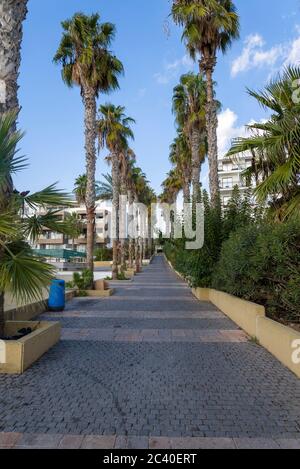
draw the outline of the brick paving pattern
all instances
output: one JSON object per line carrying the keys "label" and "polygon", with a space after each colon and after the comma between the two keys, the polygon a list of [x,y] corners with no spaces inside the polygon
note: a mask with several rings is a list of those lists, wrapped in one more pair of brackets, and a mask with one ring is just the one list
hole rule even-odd
{"label": "brick paving pattern", "polygon": [[158,256],[133,282],[118,286],[113,297],[105,299],[77,299],[68,304],[65,313],[41,315],[42,320],[60,320],[63,327],[63,340],[22,376],[0,376],[0,447],[91,448],[254,448],[300,448],[300,381],[265,350],[252,342],[227,318],[210,304],[198,302],[185,285],[169,268],[163,257]]}

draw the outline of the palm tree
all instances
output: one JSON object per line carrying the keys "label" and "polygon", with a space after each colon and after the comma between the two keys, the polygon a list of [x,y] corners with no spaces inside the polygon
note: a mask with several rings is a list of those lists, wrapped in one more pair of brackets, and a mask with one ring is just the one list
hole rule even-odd
{"label": "palm tree", "polygon": [[132,171],[132,194],[134,203],[133,207],[134,213],[132,214],[133,220],[135,224],[135,239],[133,245],[134,249],[135,267],[137,272],[140,272],[142,267],[143,253],[143,249],[142,240],[140,235],[141,227],[141,214],[136,204],[144,202],[143,201],[144,194],[148,183],[146,176],[143,172],[141,168],[135,166]]}
{"label": "palm tree", "polygon": [[[1,52],[0,59],[0,93],[5,98],[0,100],[0,118],[9,111],[19,112],[18,89],[18,79],[21,60],[21,46],[23,35],[23,23],[27,14],[27,6],[28,0],[1,0],[0,17],[1,30],[0,39],[0,48]],[[15,126],[15,121],[13,125]]]}
{"label": "palm tree", "polygon": [[[170,148],[170,154],[169,158],[177,173],[181,180],[181,184],[183,192],[184,199],[184,203],[190,203],[190,186],[192,177],[191,154],[185,135],[181,132],[174,140]],[[199,186],[199,180],[198,183]]]}
{"label": "palm tree", "polygon": [[77,213],[68,213],[65,218],[64,221],[65,230],[66,234],[72,238],[72,246],[73,252],[75,249],[75,238],[77,238],[83,233],[84,229],[84,225],[82,221]]}
{"label": "palm tree", "polygon": [[[127,199],[129,184],[130,186],[130,180],[131,174],[130,170],[132,166],[136,159],[135,152],[131,149],[126,146],[120,154],[120,195]],[[122,237],[120,241],[120,263],[122,272],[126,271],[126,238]],[[124,219],[123,223],[124,225],[124,232],[126,228],[126,223]]]}
{"label": "palm tree", "polygon": [[101,174],[104,179],[104,181],[100,181],[98,184],[98,194],[99,200],[108,201],[112,201],[113,197],[112,177],[110,173],[106,174]]}
{"label": "palm tree", "polygon": [[176,116],[176,122],[185,135],[191,151],[192,180],[193,192],[193,202],[196,203],[200,201],[200,173],[201,167],[206,155],[206,115],[205,111],[206,99],[206,84],[202,76],[189,73],[181,77],[179,85],[174,88],[173,99],[173,111]]}
{"label": "palm tree", "polygon": [[86,191],[87,223],[87,268],[93,272],[94,268],[93,258],[94,246],[95,204],[96,199],[95,188],[96,154],[96,99],[101,92],[108,92],[118,88],[118,76],[124,71],[121,63],[108,49],[115,35],[115,26],[110,23],[100,24],[100,17],[97,13],[87,17],[82,13],[76,13],[72,19],[62,22],[63,36],[58,50],[54,58],[55,62],[62,65],[62,78],[69,87],[76,85],[80,87],[85,110],[85,140],[87,184]]}
{"label": "palm tree", "polygon": [[85,174],[78,176],[75,181],[74,188],[73,192],[79,205],[85,204],[86,197],[87,183],[87,178],[86,174]]}
{"label": "palm tree", "polygon": [[300,76],[300,67],[288,67],[277,79],[273,81],[261,92],[248,91],[250,95],[256,99],[261,106],[271,114],[270,118],[264,123],[257,123],[247,126],[251,134],[248,138],[236,138],[227,156],[232,156],[245,152],[252,154],[252,165],[243,175],[249,179],[255,178],[258,185],[255,191],[255,195],[261,203],[269,202],[271,206],[271,214],[280,221],[292,215],[299,216],[300,208],[300,125],[299,121],[300,105],[294,98],[294,91],[293,84],[299,82]]}
{"label": "palm tree", "polygon": [[[75,181],[73,193],[74,193],[76,200],[79,205],[85,205],[87,186],[87,176],[88,175],[84,174],[77,177]],[[96,200],[100,200],[101,199],[100,195],[101,191],[101,184],[99,181],[95,181],[95,190]]]}
{"label": "palm tree", "polygon": [[218,153],[217,130],[218,123],[217,112],[217,106],[214,95],[214,85],[213,76],[217,61],[217,55],[218,51],[225,53],[232,43],[233,40],[239,38],[239,18],[232,0],[173,0],[172,14],[176,23],[184,26],[183,39],[192,58],[195,60],[197,56],[200,58],[200,73],[204,73],[206,77],[207,87],[206,122],[207,128],[208,150],[208,155],[210,172],[209,176],[211,197],[213,205],[217,207],[220,199],[219,190],[218,167]]}
{"label": "palm tree", "polygon": [[[26,166],[24,158],[18,156],[16,148],[22,138],[22,134],[15,130],[17,113],[10,113],[0,117],[0,336],[3,336],[5,323],[4,306],[4,294],[9,291],[18,301],[26,301],[41,298],[43,289],[49,286],[53,273],[53,269],[49,264],[45,264],[35,257],[27,241],[35,242],[45,227],[58,232],[65,233],[65,225],[59,220],[58,212],[53,208],[59,206],[73,206],[68,195],[56,189],[55,185],[50,186],[39,192],[32,194],[28,191],[24,192],[13,191],[8,195],[5,189],[13,174],[21,170]],[[45,215],[29,215],[29,208],[34,212],[40,205],[45,209]]]}
{"label": "palm tree", "polygon": [[110,151],[112,167],[113,202],[113,224],[112,228],[113,244],[113,267],[112,271],[113,279],[118,279],[118,259],[119,237],[119,207],[120,185],[120,167],[121,155],[124,150],[128,148],[128,139],[133,139],[134,136],[130,126],[135,122],[133,119],[125,115],[125,108],[121,106],[115,106],[111,104],[101,105],[99,109],[99,119],[97,124],[99,137],[99,145],[101,149],[106,145],[107,149]]}
{"label": "palm tree", "polygon": [[[182,183],[182,179],[177,170],[173,168],[167,175],[166,179],[163,181],[162,185],[163,191],[160,197],[160,202],[163,204],[168,204],[172,206],[175,205],[175,209],[170,213],[171,219],[171,227],[170,232],[172,239],[174,236],[174,226],[175,218],[177,215],[176,210],[176,204],[179,192],[183,189]],[[169,220],[166,220],[166,223],[169,223]]]}

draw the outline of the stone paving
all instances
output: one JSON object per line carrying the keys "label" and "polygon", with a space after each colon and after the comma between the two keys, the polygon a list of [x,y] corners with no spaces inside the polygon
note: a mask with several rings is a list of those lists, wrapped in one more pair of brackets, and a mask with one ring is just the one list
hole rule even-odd
{"label": "stone paving", "polygon": [[51,448],[180,448],[184,449],[211,448],[300,448],[300,381],[265,350],[247,339],[245,334],[211,304],[200,302],[193,297],[190,290],[169,268],[163,257],[159,256],[133,282],[118,286],[113,297],[105,299],[77,299],[68,304],[65,313],[41,315],[40,319],[61,321],[63,328],[62,341],[22,376],[0,376],[0,448],[38,447]]}

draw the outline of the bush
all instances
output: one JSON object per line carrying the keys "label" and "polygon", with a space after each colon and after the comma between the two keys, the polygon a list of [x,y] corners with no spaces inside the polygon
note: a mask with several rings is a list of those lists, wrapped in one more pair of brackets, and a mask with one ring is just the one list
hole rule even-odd
{"label": "bush", "polygon": [[285,224],[268,224],[257,226],[253,225],[246,228],[241,228],[234,233],[230,237],[223,245],[220,259],[213,274],[212,286],[217,289],[261,304],[266,305],[268,316],[283,321],[300,321],[300,313],[299,309],[300,301],[300,221],[290,221]]}
{"label": "bush", "polygon": [[75,286],[78,290],[83,291],[89,289],[90,289],[93,284],[93,274],[90,270],[86,269],[81,274],[77,272],[73,274],[73,281],[68,284],[71,288],[75,288]]}
{"label": "bush", "polygon": [[99,262],[112,261],[113,257],[112,249],[104,248],[99,248],[94,251],[95,261]]}

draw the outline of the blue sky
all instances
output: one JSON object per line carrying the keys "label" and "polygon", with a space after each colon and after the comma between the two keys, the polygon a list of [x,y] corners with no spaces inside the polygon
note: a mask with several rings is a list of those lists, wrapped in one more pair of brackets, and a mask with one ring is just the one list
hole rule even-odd
{"label": "blue sky", "polygon": [[[168,17],[171,3],[167,0],[142,1],[136,0],[30,0],[28,17],[25,24],[20,81],[20,102],[22,106],[20,125],[26,132],[22,147],[22,154],[26,154],[30,162],[29,168],[15,178],[18,189],[37,190],[57,180],[61,188],[72,190],[74,179],[85,170],[83,130],[83,109],[78,88],[68,89],[62,82],[59,68],[51,62],[61,37],[61,21],[71,16],[77,11],[100,12],[103,21],[114,22],[117,27],[117,36],[111,50],[124,62],[125,75],[120,81],[121,90],[107,96],[101,96],[99,103],[108,101],[125,106],[128,114],[136,119],[134,148],[138,158],[138,164],[143,168],[156,191],[160,192],[160,185],[170,167],[168,160],[168,148],[176,133],[171,108],[172,89],[177,83],[181,74],[195,68],[186,55],[184,47],[181,43],[181,32]],[[219,57],[215,78],[218,83],[217,95],[223,106],[219,127],[220,155],[226,150],[231,138],[242,134],[244,123],[264,118],[264,113],[246,93],[246,87],[259,89],[288,62],[300,63],[300,0],[250,0],[235,0],[241,19],[241,37],[225,57]],[[108,168],[103,159],[107,154],[103,151],[98,160],[97,178],[101,180],[101,173],[107,172]],[[205,165],[202,176],[203,184],[207,185],[207,168]]]}

